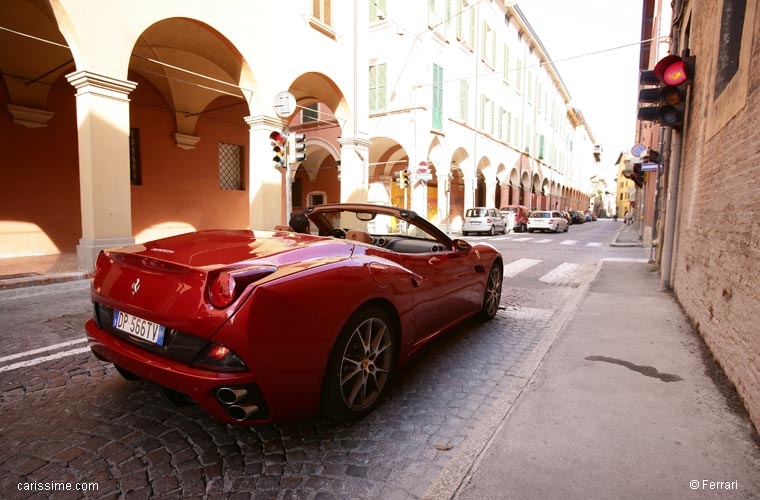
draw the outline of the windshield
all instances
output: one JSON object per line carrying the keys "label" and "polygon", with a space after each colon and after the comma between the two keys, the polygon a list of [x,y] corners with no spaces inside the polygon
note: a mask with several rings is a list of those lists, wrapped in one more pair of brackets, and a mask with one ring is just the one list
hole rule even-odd
{"label": "windshield", "polygon": [[476,208],[472,209],[468,209],[466,213],[466,217],[486,217],[487,215],[487,209],[479,208]]}

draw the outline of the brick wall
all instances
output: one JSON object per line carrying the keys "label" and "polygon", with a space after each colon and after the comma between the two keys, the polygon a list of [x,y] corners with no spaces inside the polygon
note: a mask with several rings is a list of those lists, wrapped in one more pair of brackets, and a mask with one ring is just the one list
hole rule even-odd
{"label": "brick wall", "polygon": [[[743,36],[751,42],[742,47],[742,57],[751,56],[751,61],[735,76],[737,85],[727,90],[737,95],[720,94],[719,99],[733,99],[729,106],[716,100],[714,87],[722,2],[689,2],[687,6],[687,23],[691,12],[691,38],[688,44],[696,60],[696,72],[689,102],[690,109],[683,144],[672,284],[678,299],[744,401],[756,428],[760,430],[760,73],[757,69],[760,57],[760,18],[751,4],[747,10],[751,15]],[[729,108],[731,116],[718,117]]]}

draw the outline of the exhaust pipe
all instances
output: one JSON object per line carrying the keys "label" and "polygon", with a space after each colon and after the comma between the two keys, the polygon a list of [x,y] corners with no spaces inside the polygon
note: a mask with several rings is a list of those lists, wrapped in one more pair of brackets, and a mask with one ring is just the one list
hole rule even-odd
{"label": "exhaust pipe", "polygon": [[242,400],[247,394],[247,390],[243,388],[236,388],[222,387],[217,390],[217,398],[221,403],[230,405],[238,402]]}
{"label": "exhaust pipe", "polygon": [[259,409],[257,405],[251,405],[236,405],[230,406],[227,410],[228,415],[233,419],[241,422],[246,420],[252,417]]}

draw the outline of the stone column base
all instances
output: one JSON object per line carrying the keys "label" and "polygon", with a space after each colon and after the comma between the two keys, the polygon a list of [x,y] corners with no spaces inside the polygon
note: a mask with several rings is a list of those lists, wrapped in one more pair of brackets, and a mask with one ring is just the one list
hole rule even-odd
{"label": "stone column base", "polygon": [[82,270],[89,272],[93,272],[95,262],[100,251],[104,249],[133,245],[135,242],[134,238],[83,238],[79,240],[77,247],[77,253],[78,267]]}

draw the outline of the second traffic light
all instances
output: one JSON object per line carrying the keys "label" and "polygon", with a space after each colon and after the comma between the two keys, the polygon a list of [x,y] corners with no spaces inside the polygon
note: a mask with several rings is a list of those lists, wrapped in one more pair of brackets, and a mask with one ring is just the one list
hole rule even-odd
{"label": "second traffic light", "polygon": [[305,142],[306,138],[305,134],[294,133],[288,137],[289,153],[289,160],[292,162],[300,162],[306,160],[306,146]]}
{"label": "second traffic light", "polygon": [[400,172],[399,173],[398,180],[398,184],[399,188],[404,189],[405,189],[409,186],[410,182],[410,171],[407,169],[405,169]]}
{"label": "second traffic light", "polygon": [[639,93],[639,103],[656,104],[652,106],[643,106],[638,109],[638,120],[659,122],[661,125],[679,129],[683,126],[687,85],[692,84],[694,57],[682,58],[675,55],[669,55],[659,61],[653,70],[641,71],[640,84],[645,86],[658,85],[658,88],[642,88]]}

